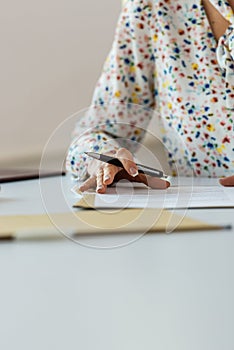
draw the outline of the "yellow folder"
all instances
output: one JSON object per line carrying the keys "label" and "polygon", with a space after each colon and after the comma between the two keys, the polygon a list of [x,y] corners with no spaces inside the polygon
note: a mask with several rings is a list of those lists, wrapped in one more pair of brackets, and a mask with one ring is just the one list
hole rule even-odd
{"label": "yellow folder", "polygon": [[221,226],[210,224],[190,218],[186,216],[183,217],[167,210],[155,209],[134,209],[112,210],[104,210],[100,211],[92,210],[81,210],[72,212],[62,213],[34,215],[0,216],[0,239],[12,238],[21,239],[43,239],[47,238],[51,239],[64,237],[62,233],[69,235],[107,234],[130,233],[163,232],[205,230],[215,230],[225,228]]}

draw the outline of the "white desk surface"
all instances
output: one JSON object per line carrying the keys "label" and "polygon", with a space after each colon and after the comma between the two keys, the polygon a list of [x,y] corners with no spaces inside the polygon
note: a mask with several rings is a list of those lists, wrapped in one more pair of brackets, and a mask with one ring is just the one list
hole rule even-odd
{"label": "white desk surface", "polygon": [[[81,241],[77,244],[67,239],[58,241],[24,242],[5,242],[0,244],[0,349],[7,350],[54,350],[140,350],[144,349],[175,350],[232,350],[234,346],[234,229],[227,231],[145,235],[131,243],[119,248],[99,249],[99,247],[111,247],[129,242],[130,237],[99,237],[92,241]],[[44,212],[44,208],[40,195],[38,180],[3,184],[0,194],[0,207],[1,215]],[[48,207],[51,207],[51,197],[56,204],[54,210],[62,211],[73,204],[74,198],[69,189],[71,185],[69,179],[63,178],[62,182],[67,203],[63,202],[56,188],[61,184],[61,178],[51,178],[42,180],[42,193],[46,188]],[[229,209],[188,210],[189,215],[217,223],[234,223],[234,209]]]}

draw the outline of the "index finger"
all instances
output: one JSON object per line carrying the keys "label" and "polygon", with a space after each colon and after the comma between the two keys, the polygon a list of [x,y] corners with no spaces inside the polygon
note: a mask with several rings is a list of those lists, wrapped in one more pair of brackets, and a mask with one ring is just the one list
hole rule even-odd
{"label": "index finger", "polygon": [[227,177],[226,177],[219,180],[220,184],[224,186],[230,186],[230,187],[234,186],[234,175],[231,176]]}
{"label": "index finger", "polygon": [[117,151],[116,156],[123,165],[124,169],[133,177],[135,177],[138,175],[138,171],[136,163],[134,161],[133,156],[131,152],[124,148],[121,148]]}

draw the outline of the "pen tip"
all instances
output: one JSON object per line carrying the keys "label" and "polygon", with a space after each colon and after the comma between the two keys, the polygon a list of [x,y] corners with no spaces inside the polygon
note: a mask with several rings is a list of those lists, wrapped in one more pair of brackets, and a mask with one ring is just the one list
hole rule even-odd
{"label": "pen tip", "polygon": [[83,152],[88,156],[96,159],[100,159],[100,155],[93,152]]}

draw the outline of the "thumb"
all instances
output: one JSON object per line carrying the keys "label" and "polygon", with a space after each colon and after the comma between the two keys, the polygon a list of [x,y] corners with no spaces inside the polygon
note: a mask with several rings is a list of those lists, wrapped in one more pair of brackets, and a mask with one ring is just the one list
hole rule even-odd
{"label": "thumb", "polygon": [[234,175],[232,176],[226,177],[219,180],[220,184],[224,186],[234,186]]}

